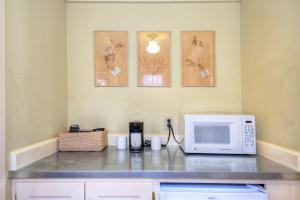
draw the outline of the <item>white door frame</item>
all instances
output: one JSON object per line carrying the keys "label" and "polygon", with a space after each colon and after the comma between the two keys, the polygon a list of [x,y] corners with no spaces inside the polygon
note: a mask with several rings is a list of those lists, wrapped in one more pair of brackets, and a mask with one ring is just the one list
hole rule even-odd
{"label": "white door frame", "polygon": [[6,119],[5,109],[6,105],[5,104],[5,87],[6,89],[5,82],[5,30],[5,0],[0,0],[0,200],[4,200],[5,198],[5,194],[6,188],[5,190],[6,180],[6,156],[5,152],[6,148],[6,142],[5,135],[6,131],[5,124],[5,117]]}

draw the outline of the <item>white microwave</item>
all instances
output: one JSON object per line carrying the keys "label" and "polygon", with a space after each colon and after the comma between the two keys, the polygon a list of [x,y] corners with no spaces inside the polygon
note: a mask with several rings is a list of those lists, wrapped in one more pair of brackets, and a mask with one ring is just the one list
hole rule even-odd
{"label": "white microwave", "polygon": [[251,115],[213,115],[191,114],[185,114],[180,116],[179,131],[180,140],[182,149],[186,153],[194,153],[217,154],[256,154],[256,140],[255,117]]}

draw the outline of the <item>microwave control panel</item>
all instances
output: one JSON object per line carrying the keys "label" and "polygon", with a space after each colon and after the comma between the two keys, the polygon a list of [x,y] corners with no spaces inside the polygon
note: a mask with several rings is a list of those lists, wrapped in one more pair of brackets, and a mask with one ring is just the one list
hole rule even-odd
{"label": "microwave control panel", "polygon": [[255,120],[254,116],[245,116],[243,119],[243,138],[244,136],[243,143],[243,151],[246,153],[252,153],[256,152],[256,135],[255,124]]}

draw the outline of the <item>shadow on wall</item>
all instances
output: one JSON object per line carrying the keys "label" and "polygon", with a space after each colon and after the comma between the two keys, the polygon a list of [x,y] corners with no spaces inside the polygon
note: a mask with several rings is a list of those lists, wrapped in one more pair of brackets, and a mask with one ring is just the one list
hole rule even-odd
{"label": "shadow on wall", "polygon": [[300,88],[299,81],[300,69],[300,65],[294,65],[287,69],[285,73],[283,75],[280,84],[280,98],[281,96],[280,102],[281,108],[280,106],[280,111],[282,118],[283,122],[282,122],[285,127],[289,130],[293,132],[297,132],[297,130],[300,130],[300,122],[299,124],[300,116]]}

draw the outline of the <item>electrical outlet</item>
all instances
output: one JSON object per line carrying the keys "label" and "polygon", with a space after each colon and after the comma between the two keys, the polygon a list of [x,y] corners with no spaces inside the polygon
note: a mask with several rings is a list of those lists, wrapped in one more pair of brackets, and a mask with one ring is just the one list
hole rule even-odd
{"label": "electrical outlet", "polygon": [[164,119],[164,130],[168,131],[168,127],[167,124],[168,124],[167,120],[170,119],[171,120],[171,124],[174,130],[174,118],[170,116],[165,116]]}

